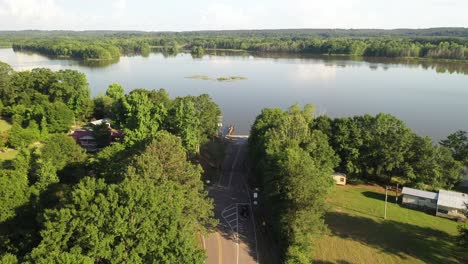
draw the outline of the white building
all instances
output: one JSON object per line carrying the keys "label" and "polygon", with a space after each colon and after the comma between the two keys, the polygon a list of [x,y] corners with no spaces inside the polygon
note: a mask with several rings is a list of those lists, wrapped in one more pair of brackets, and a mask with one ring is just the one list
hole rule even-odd
{"label": "white building", "polygon": [[438,193],[426,191],[405,187],[403,187],[402,192],[402,205],[408,207],[413,208],[417,208],[426,211],[431,211],[433,212],[437,210]]}
{"label": "white building", "polygon": [[437,205],[436,215],[439,216],[451,218],[456,219],[466,219],[464,213],[467,208],[468,200],[468,194],[450,191],[443,190],[439,190]]}
{"label": "white building", "polygon": [[335,172],[332,176],[335,181],[337,185],[346,185],[346,180],[347,176],[345,174],[341,173],[339,173]]}

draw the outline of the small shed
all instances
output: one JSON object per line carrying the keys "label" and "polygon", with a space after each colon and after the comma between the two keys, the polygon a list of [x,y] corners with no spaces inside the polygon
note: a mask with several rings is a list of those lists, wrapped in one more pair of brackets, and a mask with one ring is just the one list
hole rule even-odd
{"label": "small shed", "polygon": [[434,192],[425,191],[406,187],[403,187],[402,192],[402,205],[406,207],[415,208],[425,211],[429,211],[434,212],[437,208],[438,194]]}
{"label": "small shed", "polygon": [[347,176],[345,174],[341,173],[335,172],[332,176],[335,181],[337,185],[346,185],[346,180]]}
{"label": "small shed", "polygon": [[437,206],[436,215],[453,219],[457,219],[466,220],[464,213],[467,208],[468,200],[468,194],[450,191],[444,190],[439,190],[439,197],[437,202]]}

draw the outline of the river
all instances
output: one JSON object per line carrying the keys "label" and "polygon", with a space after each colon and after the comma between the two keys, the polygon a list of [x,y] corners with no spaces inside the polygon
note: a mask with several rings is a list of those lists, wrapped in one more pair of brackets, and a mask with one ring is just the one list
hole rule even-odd
{"label": "river", "polygon": [[[137,88],[157,89],[162,88],[166,89],[172,97],[207,93],[219,104],[223,112],[223,123],[235,125],[237,134],[247,134],[256,116],[264,107],[280,107],[285,109],[295,103],[305,104],[310,102],[316,106],[317,114],[325,114],[335,117],[369,114],[376,114],[380,112],[390,113],[405,121],[416,133],[438,140],[457,130],[468,130],[468,63],[458,62],[439,62],[381,59],[356,59],[344,57],[312,56],[255,55],[245,53],[215,54],[205,55],[201,58],[193,58],[189,53],[181,53],[175,56],[165,56],[160,53],[152,53],[146,57],[139,56],[121,57],[118,62],[107,65],[87,65],[74,60],[54,59],[36,54],[15,52],[11,49],[0,49],[0,60],[9,64],[16,70],[27,70],[38,67],[45,67],[55,70],[69,68],[84,72],[87,76],[93,96],[104,93],[108,85],[115,82],[124,86],[127,92]],[[196,75],[207,76],[213,79],[224,76],[244,76],[246,80],[228,81],[205,80],[188,77]]]}

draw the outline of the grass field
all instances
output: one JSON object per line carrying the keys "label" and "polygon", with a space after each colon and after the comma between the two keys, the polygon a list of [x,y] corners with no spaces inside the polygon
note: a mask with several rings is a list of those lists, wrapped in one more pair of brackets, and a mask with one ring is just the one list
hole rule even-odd
{"label": "grass field", "polygon": [[326,222],[329,226],[330,234],[323,237],[317,242],[317,248],[315,253],[316,263],[335,263],[339,264],[356,263],[468,263],[468,252],[456,246],[455,238],[458,224],[453,221],[437,217],[418,211],[405,208],[395,204],[395,196],[388,196],[387,219],[383,220],[384,210],[385,189],[375,186],[348,186],[336,187],[328,201],[330,208],[329,212],[326,216]]}
{"label": "grass field", "polygon": [[11,124],[10,124],[6,121],[2,119],[0,119],[0,133],[1,133],[11,128]]}
{"label": "grass field", "polygon": [[[16,155],[18,151],[17,150],[5,148],[6,149],[0,149],[0,162],[6,160],[12,160]],[[2,119],[0,119],[0,134],[1,134],[11,128],[11,124],[10,124],[6,121]]]}

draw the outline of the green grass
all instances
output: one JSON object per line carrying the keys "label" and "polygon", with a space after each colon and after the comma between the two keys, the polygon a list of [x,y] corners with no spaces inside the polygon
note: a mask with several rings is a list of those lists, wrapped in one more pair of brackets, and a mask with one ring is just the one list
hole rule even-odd
{"label": "green grass", "polygon": [[15,158],[18,152],[18,150],[7,148],[0,150],[0,164],[1,162],[1,161],[12,160]]}
{"label": "green grass", "polygon": [[[0,148],[0,163],[2,163],[2,161],[11,160],[17,155],[18,151],[13,149],[5,148]],[[5,131],[9,130],[11,128],[11,124],[6,121],[2,119],[0,119],[0,135]]]}
{"label": "green grass", "polygon": [[0,119],[0,133],[4,133],[2,132],[9,130],[11,128],[11,124],[6,121],[2,119]]}
{"label": "green grass", "polygon": [[315,256],[317,263],[465,263],[464,260],[468,259],[468,252],[456,246],[455,237],[458,233],[457,229],[458,223],[414,210],[404,208],[395,203],[395,196],[388,196],[387,219],[383,219],[384,213],[384,191],[381,187],[367,186],[349,186],[336,187],[331,195],[328,202],[330,209],[326,216],[326,222],[329,226],[330,234],[323,237],[318,241]]}

